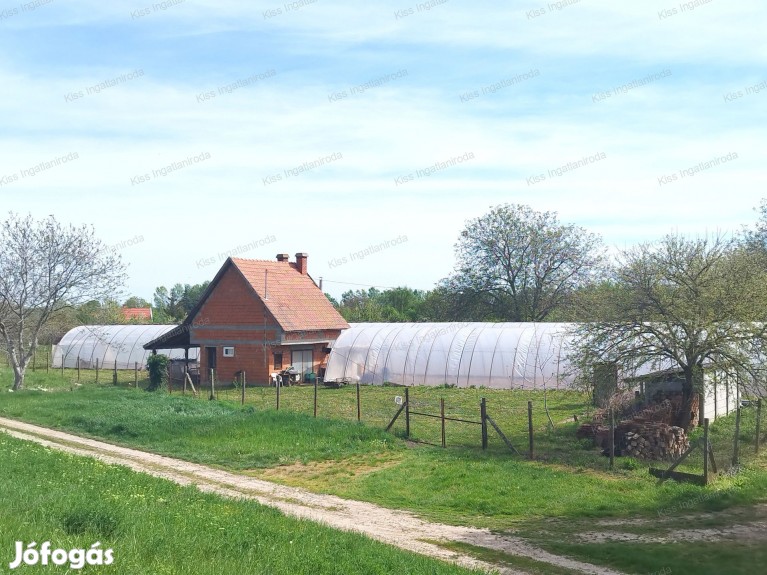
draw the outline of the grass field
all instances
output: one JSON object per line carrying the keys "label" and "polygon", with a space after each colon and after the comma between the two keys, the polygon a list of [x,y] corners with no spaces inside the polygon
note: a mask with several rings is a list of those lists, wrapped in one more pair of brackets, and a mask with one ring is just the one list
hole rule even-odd
{"label": "grass field", "polygon": [[[37,445],[0,435],[0,459],[4,468],[0,479],[0,568],[3,573],[15,557],[15,541],[27,543],[49,541],[54,549],[89,548],[98,541],[103,550],[113,548],[114,562],[111,566],[84,567],[83,573],[113,573],[123,575],[170,574],[219,575],[223,573],[240,573],[274,575],[360,573],[399,573],[459,575],[469,571],[375,542],[362,536],[338,531],[310,522],[289,518],[272,509],[250,502],[229,500],[118,467],[53,451]],[[47,573],[76,572],[59,566],[20,567],[18,573]]]}
{"label": "grass field", "polygon": [[[469,524],[501,531],[514,531],[549,549],[634,572],[658,572],[673,565],[682,574],[688,543],[664,543],[664,552],[650,552],[651,545],[637,544],[636,558],[611,550],[621,545],[610,541],[591,545],[573,538],[574,534],[605,518],[648,520],[647,531],[666,536],[669,528],[653,522],[660,515],[673,518],[697,511],[715,511],[767,501],[766,458],[755,458],[746,441],[753,438],[753,410],[745,410],[740,435],[744,441],[741,473],[721,477],[705,488],[668,481],[659,486],[647,471],[647,465],[628,458],[616,458],[616,470],[608,471],[606,459],[587,442],[575,440],[572,414],[585,412],[584,398],[572,393],[553,393],[548,397],[555,428],[549,431],[541,409],[535,419],[536,462],[511,454],[495,435],[487,452],[481,451],[474,426],[456,423],[448,426],[448,450],[404,441],[400,421],[392,435],[382,431],[380,423],[357,424],[355,389],[320,390],[325,406],[353,406],[351,421],[312,418],[312,388],[284,388],[279,413],[256,402],[258,392],[268,400],[275,389],[254,390],[245,408],[224,399],[217,402],[123,388],[85,386],[73,392],[51,393],[32,390],[0,396],[0,414],[204,463],[219,465],[290,485],[413,511],[429,519],[455,524]],[[453,411],[477,412],[479,396],[487,396],[489,412],[522,450],[526,445],[526,411],[528,397],[541,404],[541,395],[490,390],[414,389],[415,396],[429,402],[444,396]],[[703,572],[748,573],[747,544],[732,542],[714,545],[696,544],[695,560]],[[713,450],[723,465],[732,455],[733,420],[722,419],[712,427]],[[396,388],[363,389],[363,423],[367,405],[393,416]],[[413,432],[418,438],[430,440],[440,424],[423,419],[414,419]]]}

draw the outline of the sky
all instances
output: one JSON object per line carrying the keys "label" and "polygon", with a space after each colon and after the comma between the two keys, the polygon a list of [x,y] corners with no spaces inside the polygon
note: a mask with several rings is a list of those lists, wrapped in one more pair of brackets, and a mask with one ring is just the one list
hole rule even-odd
{"label": "sky", "polygon": [[36,0],[22,4],[0,0],[0,211],[55,217],[63,223],[94,225],[97,236],[117,250],[129,267],[125,294],[150,298],[156,286],[211,280],[227,255],[271,260],[279,253],[307,252],[309,273],[332,295],[371,286],[430,289],[455,268],[454,245],[466,222],[503,203],[523,203],[599,234],[614,252],[674,231],[692,236],[739,230],[754,223],[765,186],[767,99],[767,5],[763,0],[619,1],[504,2],[443,0],[247,2],[217,0],[149,2]]}

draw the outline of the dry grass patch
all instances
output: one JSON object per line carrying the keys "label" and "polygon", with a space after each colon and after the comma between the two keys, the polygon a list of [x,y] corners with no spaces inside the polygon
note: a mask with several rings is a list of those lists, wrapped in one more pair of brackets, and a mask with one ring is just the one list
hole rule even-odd
{"label": "dry grass patch", "polygon": [[392,453],[373,458],[366,456],[354,456],[332,461],[313,461],[305,463],[300,462],[268,468],[244,470],[245,474],[254,477],[296,487],[310,487],[316,490],[322,490],[333,487],[340,480],[357,479],[373,473],[394,467],[402,463],[405,459],[405,453]]}

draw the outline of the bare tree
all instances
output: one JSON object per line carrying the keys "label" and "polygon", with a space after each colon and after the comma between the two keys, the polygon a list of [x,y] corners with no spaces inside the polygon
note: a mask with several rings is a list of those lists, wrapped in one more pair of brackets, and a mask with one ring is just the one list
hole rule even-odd
{"label": "bare tree", "polygon": [[694,394],[703,392],[703,368],[729,372],[735,371],[758,379],[763,364],[755,360],[767,343],[767,324],[763,323],[767,293],[765,275],[752,253],[744,248],[738,239],[718,235],[712,238],[688,239],[678,235],[668,235],[659,242],[643,244],[624,252],[613,274],[613,300],[601,310],[605,316],[599,321],[579,325],[576,331],[577,343],[570,358],[572,364],[579,366],[584,379],[588,379],[594,366],[601,362],[614,362],[626,376],[641,368],[654,370],[673,369],[683,374],[683,407],[675,424],[689,430]]}
{"label": "bare tree", "polygon": [[24,386],[25,371],[34,354],[45,328],[60,311],[89,300],[113,297],[125,278],[124,267],[119,256],[95,237],[93,229],[88,227],[63,226],[52,216],[40,221],[34,220],[31,215],[23,218],[11,213],[8,219],[0,224],[0,335],[14,373],[14,391]]}
{"label": "bare tree", "polygon": [[604,252],[600,237],[577,226],[561,224],[554,212],[537,212],[524,205],[507,204],[494,207],[488,214],[468,222],[456,245],[457,263],[456,274],[444,283],[450,291],[461,296],[465,304],[487,310],[496,319],[508,321],[543,321],[564,305],[575,289],[589,283],[600,271]]}

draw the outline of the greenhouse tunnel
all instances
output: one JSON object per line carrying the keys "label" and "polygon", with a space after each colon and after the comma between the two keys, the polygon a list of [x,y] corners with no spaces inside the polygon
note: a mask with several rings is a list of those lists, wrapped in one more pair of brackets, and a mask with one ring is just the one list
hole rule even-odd
{"label": "greenhouse tunnel", "polygon": [[[136,362],[141,367],[145,366],[151,351],[145,350],[142,346],[179,326],[173,325],[131,325],[96,325],[76,327],[66,333],[58,344],[53,346],[52,367],[57,368],[63,367],[68,368],[77,368],[79,364],[82,369],[91,369],[96,367],[97,359],[99,367],[105,366],[111,369],[117,361],[117,369],[134,369]],[[166,349],[162,353],[173,359],[183,359],[185,349]],[[189,361],[197,361],[198,347],[190,347],[189,352]]]}
{"label": "greenhouse tunnel", "polygon": [[404,385],[454,385],[458,387],[483,387],[505,389],[564,389],[572,386],[573,380],[566,357],[570,331],[575,324],[554,323],[356,323],[342,333],[333,345],[325,374],[326,381],[344,378],[366,384],[394,383]]}

